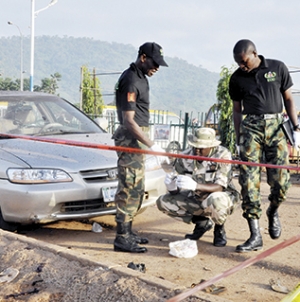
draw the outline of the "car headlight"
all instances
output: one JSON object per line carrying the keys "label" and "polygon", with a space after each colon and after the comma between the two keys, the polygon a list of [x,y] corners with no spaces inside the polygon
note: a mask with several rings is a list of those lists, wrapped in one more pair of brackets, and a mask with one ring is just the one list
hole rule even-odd
{"label": "car headlight", "polygon": [[73,180],[67,173],[62,170],[56,169],[27,169],[11,168],[7,170],[8,179],[13,183],[28,184],[50,183],[69,182],[73,181]]}

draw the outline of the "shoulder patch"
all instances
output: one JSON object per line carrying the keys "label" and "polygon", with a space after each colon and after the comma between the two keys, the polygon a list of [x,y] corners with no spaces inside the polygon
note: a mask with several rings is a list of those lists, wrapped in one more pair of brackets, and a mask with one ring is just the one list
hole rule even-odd
{"label": "shoulder patch", "polygon": [[128,92],[127,95],[127,101],[130,102],[136,102],[136,96],[135,92]]}

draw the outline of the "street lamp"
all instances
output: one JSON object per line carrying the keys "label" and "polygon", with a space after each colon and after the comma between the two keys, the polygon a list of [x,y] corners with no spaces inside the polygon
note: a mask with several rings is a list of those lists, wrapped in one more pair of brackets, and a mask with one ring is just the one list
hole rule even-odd
{"label": "street lamp", "polygon": [[58,0],[53,0],[45,7],[44,8],[37,11],[35,11],[35,0],[31,0],[31,44],[30,63],[30,91],[33,91],[33,84],[34,66],[34,33],[35,27],[34,29],[35,23],[34,21],[36,16],[42,11],[47,9],[51,6],[57,3]]}
{"label": "street lamp", "polygon": [[23,35],[18,25],[15,24],[9,21],[8,22],[9,25],[13,25],[17,27],[19,31],[20,35],[20,42],[21,40],[20,44],[21,48],[20,46],[20,91],[23,91]]}

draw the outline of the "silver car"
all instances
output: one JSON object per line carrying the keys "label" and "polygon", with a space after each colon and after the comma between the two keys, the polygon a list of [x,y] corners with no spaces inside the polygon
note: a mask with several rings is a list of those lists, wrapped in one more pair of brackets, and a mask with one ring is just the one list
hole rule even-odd
{"label": "silver car", "polygon": [[[34,224],[42,224],[60,220],[81,220],[103,215],[115,214],[116,210],[114,202],[114,197],[117,186],[117,159],[116,152],[99,148],[80,147],[69,145],[69,141],[84,143],[93,143],[103,145],[114,145],[111,135],[107,133],[91,119],[69,102],[59,97],[48,94],[32,92],[14,92],[0,91],[0,192],[0,228],[12,231],[17,229],[19,225]],[[156,197],[165,192],[164,179],[165,173],[161,168],[155,156],[146,155],[146,191],[142,209],[155,203]],[[53,143],[34,140],[42,137],[53,139]],[[13,138],[8,136],[26,135],[31,139]],[[57,138],[60,143],[54,142]],[[65,144],[61,143],[65,140]]]}

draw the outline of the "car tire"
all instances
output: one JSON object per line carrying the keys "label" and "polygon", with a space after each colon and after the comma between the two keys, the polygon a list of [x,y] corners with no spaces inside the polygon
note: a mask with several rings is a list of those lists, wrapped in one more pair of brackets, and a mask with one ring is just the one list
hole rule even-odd
{"label": "car tire", "polygon": [[5,221],[3,218],[2,213],[0,208],[0,229],[7,231],[13,232],[17,231],[18,227],[18,224],[14,223],[10,223]]}

